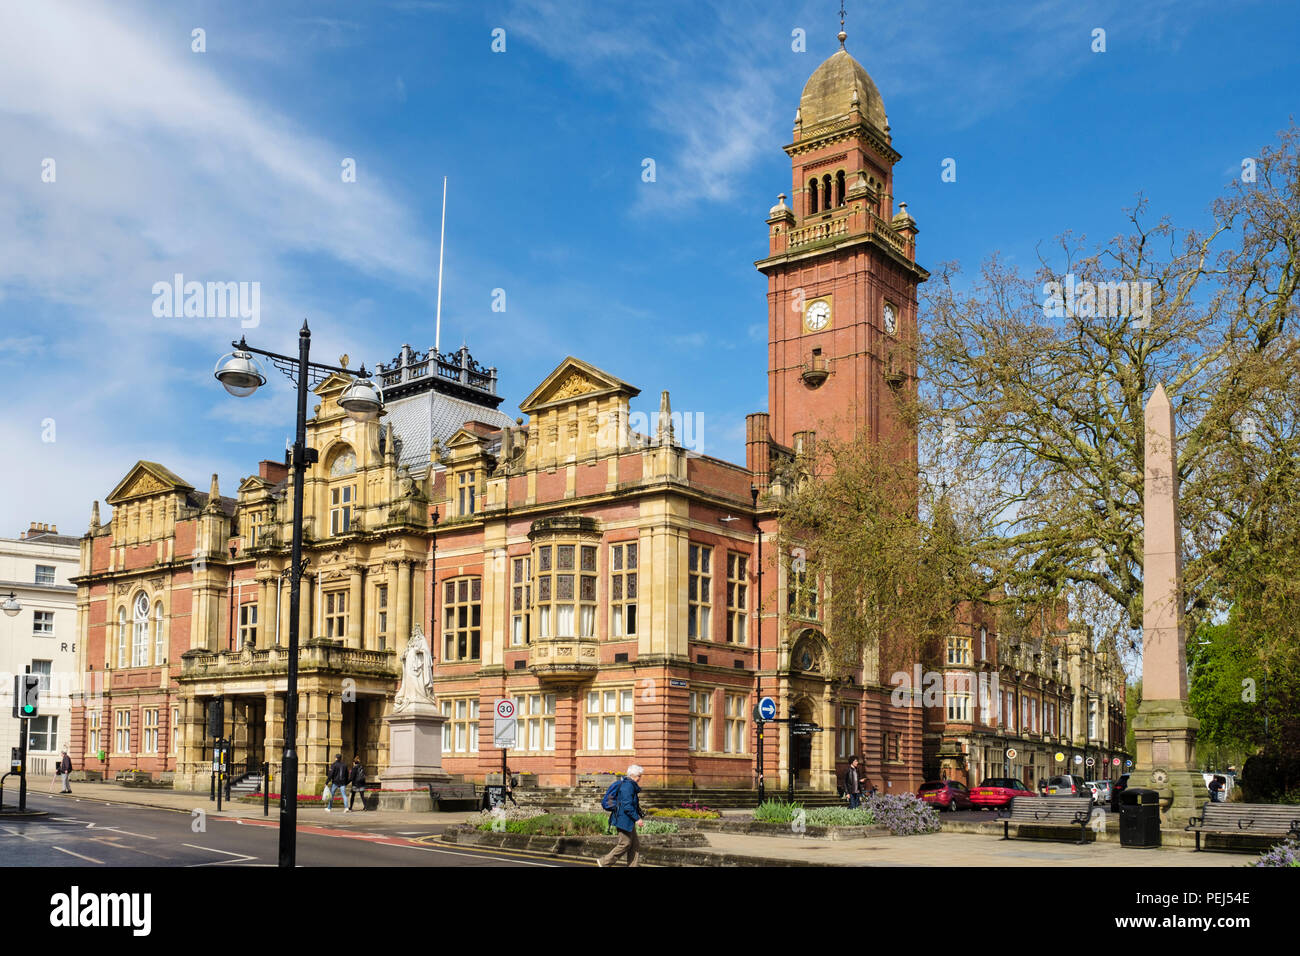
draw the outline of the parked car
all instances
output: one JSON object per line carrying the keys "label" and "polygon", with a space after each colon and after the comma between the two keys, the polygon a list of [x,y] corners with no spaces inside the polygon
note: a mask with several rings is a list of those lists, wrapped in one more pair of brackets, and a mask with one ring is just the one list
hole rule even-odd
{"label": "parked car", "polygon": [[1111,788],[1110,801],[1110,808],[1113,813],[1118,813],[1120,805],[1120,796],[1123,791],[1127,789],[1130,774],[1127,773],[1120,776],[1114,783]]}
{"label": "parked car", "polygon": [[1092,790],[1094,803],[1103,806],[1110,802],[1111,795],[1112,781],[1108,779],[1103,780],[1086,781],[1086,785]]}
{"label": "parked car", "polygon": [[1047,796],[1092,796],[1092,792],[1082,777],[1075,775],[1060,775],[1049,778],[1047,786]]}
{"label": "parked car", "polygon": [[1017,778],[987,778],[970,791],[970,802],[977,809],[997,809],[1009,806],[1011,800],[1015,797],[1037,797],[1037,794]]}
{"label": "parked car", "polygon": [[924,783],[917,792],[917,797],[925,802],[946,810],[955,811],[961,809],[971,809],[972,803],[969,790],[962,784],[955,781],[944,780]]}

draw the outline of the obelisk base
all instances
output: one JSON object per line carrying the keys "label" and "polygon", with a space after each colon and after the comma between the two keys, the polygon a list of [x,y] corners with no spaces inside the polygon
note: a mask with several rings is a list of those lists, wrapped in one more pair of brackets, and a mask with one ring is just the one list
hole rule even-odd
{"label": "obelisk base", "polygon": [[1209,799],[1203,775],[1195,770],[1195,742],[1200,721],[1191,715],[1187,700],[1142,700],[1133,723],[1136,741],[1135,765],[1128,782],[1128,788],[1152,789],[1159,792],[1163,826],[1184,826],[1190,817],[1199,814],[1204,803]]}
{"label": "obelisk base", "polygon": [[430,783],[445,783],[451,778],[441,767],[442,739],[442,726],[447,719],[431,705],[415,704],[400,713],[387,715],[384,719],[388,724],[389,736],[389,761],[380,778],[385,790],[400,790],[424,788]]}

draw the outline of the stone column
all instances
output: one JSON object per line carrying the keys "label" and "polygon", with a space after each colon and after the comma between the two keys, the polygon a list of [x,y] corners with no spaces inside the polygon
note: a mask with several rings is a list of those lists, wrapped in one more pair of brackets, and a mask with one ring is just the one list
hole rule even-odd
{"label": "stone column", "polygon": [[261,649],[272,645],[274,641],[272,634],[275,625],[274,610],[274,597],[271,580],[264,578],[258,580],[258,617],[256,646]]}
{"label": "stone column", "polygon": [[[386,562],[385,567],[385,577],[387,584],[387,591],[386,608],[388,616],[386,635],[386,650],[396,650],[399,646],[399,633],[397,611],[397,599],[400,563],[396,562]],[[428,638],[433,641],[432,633]]]}
{"label": "stone column", "polygon": [[363,627],[363,619],[364,603],[362,599],[362,574],[360,566],[355,566],[350,569],[349,590],[349,610],[346,646],[358,650],[361,646]]}
{"label": "stone column", "polygon": [[1195,771],[1195,738],[1200,725],[1187,704],[1188,685],[1183,614],[1181,537],[1178,509],[1178,485],[1173,411],[1162,385],[1158,383],[1146,407],[1145,438],[1143,669],[1143,700],[1134,721],[1137,753],[1129,787],[1160,790],[1165,826],[1183,826],[1205,800],[1204,778]]}
{"label": "stone column", "polygon": [[199,787],[198,777],[202,769],[200,754],[204,729],[202,713],[203,709],[199,700],[193,697],[182,697],[179,699],[181,728],[177,770],[175,784],[177,789],[193,790]]}
{"label": "stone column", "polygon": [[411,633],[411,578],[409,562],[402,560],[397,563],[397,598],[395,636],[394,648],[400,653],[404,649],[406,641]]}
{"label": "stone column", "polygon": [[272,767],[272,772],[278,779],[279,767],[283,759],[284,737],[284,720],[285,702],[283,697],[273,691],[268,691],[265,696],[265,735],[264,758]]}

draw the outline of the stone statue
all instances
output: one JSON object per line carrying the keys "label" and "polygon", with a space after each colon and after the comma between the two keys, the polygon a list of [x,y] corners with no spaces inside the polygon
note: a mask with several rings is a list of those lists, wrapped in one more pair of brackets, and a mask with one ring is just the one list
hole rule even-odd
{"label": "stone statue", "polygon": [[423,704],[430,705],[434,704],[431,661],[431,652],[419,624],[415,625],[402,657],[402,682],[394,701],[394,713],[399,713],[415,706]]}

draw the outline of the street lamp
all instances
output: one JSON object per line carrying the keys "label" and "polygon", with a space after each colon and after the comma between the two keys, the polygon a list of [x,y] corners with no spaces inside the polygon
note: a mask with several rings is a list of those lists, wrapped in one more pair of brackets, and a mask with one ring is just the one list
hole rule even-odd
{"label": "street lamp", "polygon": [[15,594],[12,590],[0,607],[8,617],[13,617],[19,614],[22,609],[22,605],[17,599]]}
{"label": "street lamp", "polygon": [[[284,730],[285,738],[281,776],[281,802],[279,822],[279,867],[293,868],[296,860],[296,823],[298,776],[298,756],[296,748],[298,649],[298,632],[300,616],[300,587],[303,563],[302,552],[304,496],[303,488],[307,466],[318,461],[318,451],[307,447],[305,438],[307,391],[332,374],[354,375],[349,369],[308,361],[311,332],[305,319],[299,334],[299,348],[297,358],[250,347],[243,338],[231,345],[237,350],[219,359],[214,375],[233,396],[246,398],[267,382],[254,357],[254,353],[266,357],[290,379],[297,391],[296,431],[292,452],[293,488],[293,510],[288,638],[288,667]],[[357,378],[340,396],[339,403],[354,421],[374,420],[382,409],[382,394],[369,382],[369,376],[363,364],[356,374]]]}

